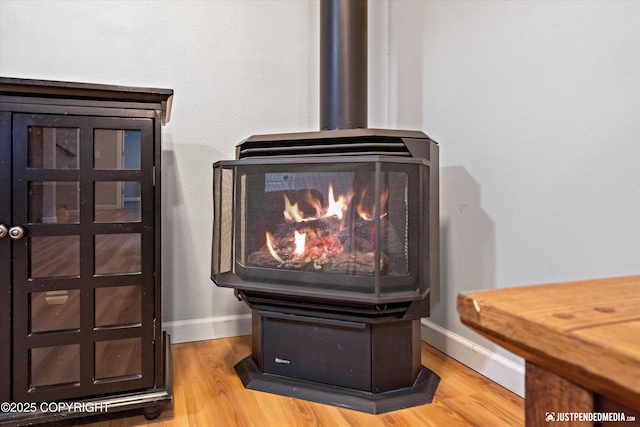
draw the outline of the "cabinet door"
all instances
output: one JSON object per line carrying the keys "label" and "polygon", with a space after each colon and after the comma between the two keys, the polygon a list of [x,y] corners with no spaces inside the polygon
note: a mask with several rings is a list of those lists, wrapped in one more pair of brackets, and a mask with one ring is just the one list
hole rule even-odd
{"label": "cabinet door", "polygon": [[7,234],[11,224],[11,114],[7,112],[0,112],[0,225],[5,227],[0,233],[0,248],[0,402],[9,402],[10,398],[11,371],[10,367],[11,335],[11,297],[10,280],[11,276],[10,247],[10,240]]}
{"label": "cabinet door", "polygon": [[153,121],[149,119],[13,114],[13,192],[12,225],[22,227],[25,236],[13,240],[13,401],[46,401],[148,388],[154,386],[154,211],[153,170],[154,152]]}

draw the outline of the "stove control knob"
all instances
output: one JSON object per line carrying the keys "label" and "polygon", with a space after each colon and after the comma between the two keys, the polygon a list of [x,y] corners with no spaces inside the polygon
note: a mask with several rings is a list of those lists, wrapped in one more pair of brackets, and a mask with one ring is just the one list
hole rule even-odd
{"label": "stove control knob", "polygon": [[19,226],[15,226],[10,229],[9,230],[9,237],[14,240],[18,240],[22,238],[24,235],[24,229]]}
{"label": "stove control knob", "polygon": [[0,239],[4,238],[8,233],[9,230],[8,229],[6,225],[2,224],[0,224]]}

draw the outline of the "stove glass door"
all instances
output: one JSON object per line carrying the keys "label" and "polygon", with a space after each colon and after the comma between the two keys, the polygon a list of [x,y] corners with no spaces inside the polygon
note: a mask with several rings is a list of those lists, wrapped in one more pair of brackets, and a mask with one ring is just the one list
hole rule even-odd
{"label": "stove glass door", "polygon": [[[223,207],[231,205],[219,194],[220,219],[233,220],[235,272],[244,281],[279,283],[317,289],[329,289],[378,296],[386,292],[413,291],[417,289],[417,276],[419,209],[420,164],[372,161],[244,165],[240,160],[234,172],[235,198],[231,213]],[[221,243],[213,258],[228,258],[233,254]],[[219,238],[230,233],[230,226],[223,225],[214,231]],[[229,170],[217,171],[218,181],[230,180]],[[228,183],[222,193],[231,191]]]}

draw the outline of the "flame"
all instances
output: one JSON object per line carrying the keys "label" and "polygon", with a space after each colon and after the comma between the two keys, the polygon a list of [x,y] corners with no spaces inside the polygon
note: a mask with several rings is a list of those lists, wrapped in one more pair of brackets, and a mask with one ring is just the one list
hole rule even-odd
{"label": "flame", "polygon": [[351,191],[345,195],[341,195],[335,198],[332,184],[328,185],[328,206],[325,211],[319,199],[312,196],[311,191],[308,190],[306,194],[306,200],[315,211],[315,216],[304,217],[304,213],[300,210],[297,202],[293,206],[285,193],[284,198],[285,207],[283,214],[286,221],[291,222],[305,222],[315,220],[322,218],[337,217],[337,219],[342,219],[354,194]]}
{"label": "flame", "polygon": [[386,185],[385,190],[381,195],[380,198],[380,205],[384,213],[381,214],[380,217],[381,218],[387,215],[388,212],[386,210],[387,202],[389,194],[389,189]]}
{"label": "flame", "polygon": [[[294,232],[295,246],[294,253],[297,258],[305,253],[306,233],[301,233],[296,230]],[[277,253],[274,248],[274,238],[272,234],[267,231],[266,234],[267,248],[272,257],[277,261],[281,263],[286,263]]]}
{"label": "flame", "polygon": [[287,221],[301,222],[306,220],[303,217],[301,212],[298,207],[298,203],[293,204],[292,206],[286,194],[284,194],[285,209],[283,212],[284,216]]}
{"label": "flame", "polygon": [[363,220],[368,221],[372,221],[373,219],[373,215],[365,211],[361,204],[358,204],[357,209],[359,215]]}
{"label": "flame", "polygon": [[319,218],[321,214],[323,209],[320,200],[312,196],[311,190],[307,190],[306,195],[306,200],[313,209],[315,210],[316,214],[312,219],[317,219]]}
{"label": "flame", "polygon": [[294,251],[297,256],[299,256],[303,255],[305,251],[306,233],[300,233],[296,230],[294,233],[295,243],[295,249]]}
{"label": "flame", "polygon": [[360,201],[356,207],[357,212],[362,219],[366,221],[370,221],[373,220],[373,215],[375,208],[374,204],[368,211],[364,206],[364,200],[368,190],[367,188],[362,190],[360,197]]}
{"label": "flame", "polygon": [[[361,193],[360,202],[356,207],[357,212],[362,219],[366,221],[372,221],[375,216],[375,204],[372,204],[369,210],[364,207],[364,199],[367,192],[366,187]],[[384,191],[380,196],[380,205],[383,209],[384,212],[384,207],[386,206],[389,194],[389,190],[387,186]],[[380,219],[388,214],[385,212],[380,215]]]}
{"label": "flame", "polygon": [[328,217],[335,216],[339,219],[343,219],[343,213],[347,210],[350,199],[350,193],[346,196],[340,195],[337,200],[334,197],[333,188],[331,184],[329,184],[328,191],[329,206],[326,213],[323,217]]}
{"label": "flame", "polygon": [[269,252],[273,257],[276,260],[281,263],[285,263],[284,262],[275,251],[273,248],[273,237],[270,232],[267,231],[266,233],[267,247]]}

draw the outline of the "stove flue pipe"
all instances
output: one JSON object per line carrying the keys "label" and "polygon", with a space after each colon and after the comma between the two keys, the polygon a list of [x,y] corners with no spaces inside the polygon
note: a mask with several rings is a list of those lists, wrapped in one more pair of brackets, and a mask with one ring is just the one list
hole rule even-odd
{"label": "stove flue pipe", "polygon": [[368,113],[367,100],[367,0],[321,0],[320,7],[320,129],[325,130],[367,128]]}

